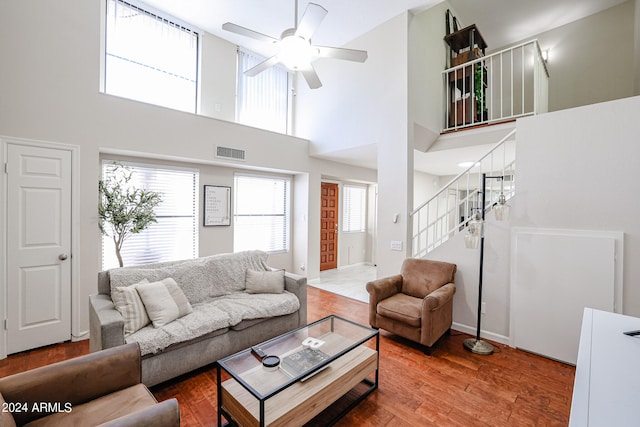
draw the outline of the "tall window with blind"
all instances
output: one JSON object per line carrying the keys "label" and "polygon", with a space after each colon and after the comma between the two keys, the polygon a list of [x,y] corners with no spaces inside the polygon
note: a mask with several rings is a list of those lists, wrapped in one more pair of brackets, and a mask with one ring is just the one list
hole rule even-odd
{"label": "tall window with blind", "polygon": [[234,252],[257,249],[269,252],[285,252],[289,250],[290,181],[288,178],[235,174],[234,241]]}
{"label": "tall window with blind", "polygon": [[343,188],[343,211],[342,232],[364,232],[366,229],[366,187],[359,186],[345,185]]}
{"label": "tall window with blind", "polygon": [[197,93],[198,45],[199,37],[198,33],[169,19],[147,11],[131,3],[120,0],[107,0],[105,47],[105,67],[104,92],[110,94],[192,113],[196,113]]}
{"label": "tall window with blind", "polygon": [[244,72],[263,61],[266,58],[239,48],[238,53],[237,113],[237,122],[243,124],[286,134],[288,130],[290,95],[290,74],[284,66],[273,66],[252,77],[246,76]]}
{"label": "tall window with blind", "polygon": [[[162,166],[122,163],[132,171],[132,177],[128,184],[137,188],[145,188],[161,194],[162,202],[154,210],[157,221],[147,229],[137,234],[133,234],[125,241],[121,252],[125,266],[137,265],[147,263],[188,259],[192,259],[198,256],[198,187],[199,175],[197,170],[173,168]],[[102,237],[102,268],[107,269],[117,267],[118,263],[116,258],[113,239],[107,235]],[[103,177],[107,177],[115,167],[113,161],[104,161],[103,166]]]}

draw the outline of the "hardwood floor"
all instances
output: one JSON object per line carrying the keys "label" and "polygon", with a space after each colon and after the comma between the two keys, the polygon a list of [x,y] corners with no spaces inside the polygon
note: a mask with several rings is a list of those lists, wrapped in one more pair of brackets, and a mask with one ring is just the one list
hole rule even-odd
{"label": "hardwood floor", "polygon": [[[379,388],[336,424],[343,426],[564,426],[568,424],[575,368],[570,366],[495,343],[496,354],[481,357],[463,349],[462,341],[469,336],[454,331],[439,342],[431,355],[425,355],[420,347],[381,330]],[[152,388],[154,394],[159,401],[176,396],[179,401],[183,426],[214,426],[217,422],[215,368],[210,366]],[[88,341],[56,345],[17,354],[0,361],[0,377],[68,358],[88,353]],[[368,324],[368,304],[309,287],[308,292],[308,319],[313,321],[331,314],[336,314],[363,324]]]}

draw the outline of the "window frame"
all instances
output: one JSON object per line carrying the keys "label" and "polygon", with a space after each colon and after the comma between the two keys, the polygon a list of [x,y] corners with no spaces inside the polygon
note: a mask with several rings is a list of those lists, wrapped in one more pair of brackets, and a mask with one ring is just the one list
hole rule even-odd
{"label": "window frame", "polygon": [[[105,0],[103,10],[104,15],[103,26],[101,33],[101,45],[100,62],[101,66],[100,91],[105,94],[161,107],[195,114],[199,114],[201,103],[201,81],[200,77],[201,71],[202,37],[203,31],[195,26],[185,22],[167,13],[137,0]],[[121,94],[114,94],[107,91],[108,75],[107,65],[108,47],[108,38],[109,2],[114,1],[137,10],[155,19],[179,29],[186,31],[195,35],[196,48],[195,49],[195,80],[193,109],[187,110],[172,107],[167,105],[159,104],[126,96]]]}
{"label": "window frame", "polygon": [[281,64],[274,64],[271,68],[285,72],[287,77],[286,92],[286,106],[285,123],[283,124],[284,132],[278,129],[262,127],[260,124],[247,122],[241,120],[241,116],[243,107],[244,96],[242,94],[244,90],[243,82],[249,79],[253,79],[259,76],[249,77],[244,76],[244,71],[242,68],[242,55],[250,55],[256,59],[256,65],[266,59],[267,57],[242,47],[238,47],[236,63],[237,70],[236,89],[236,106],[235,119],[236,123],[254,127],[262,128],[266,130],[286,134],[291,134],[292,130],[293,116],[293,84],[294,74]]}
{"label": "window frame", "polygon": [[[368,194],[367,193],[368,189],[366,185],[350,184],[344,184],[342,187],[342,221],[341,232],[346,233],[364,233],[367,229],[367,212],[368,208],[367,203]],[[349,197],[349,203],[347,203],[347,196],[346,194],[348,189],[353,189],[362,190],[361,209],[361,215],[360,222],[361,227],[356,230],[350,227],[351,223],[349,214],[351,211],[351,197]],[[348,208],[350,212],[346,212]]]}
{"label": "window frame", "polygon": [[282,215],[284,216],[284,236],[283,240],[285,248],[269,250],[265,249],[255,248],[271,254],[289,253],[291,249],[291,222],[292,200],[292,177],[284,175],[277,175],[261,174],[246,172],[234,172],[234,189],[233,206],[234,204],[233,215],[234,223],[233,248],[234,252],[248,250],[245,248],[238,248],[236,245],[236,234],[237,226],[236,218],[240,216],[267,216],[260,214],[252,215],[238,214],[238,198],[241,194],[237,181],[238,177],[243,177],[255,179],[277,180],[286,182],[285,189],[285,211]]}
{"label": "window frame", "polygon": [[[193,167],[188,167],[157,163],[148,163],[139,161],[118,159],[113,157],[101,158],[100,165],[100,178],[104,178],[105,167],[115,162],[127,167],[133,168],[141,168],[163,170],[190,173],[194,174],[193,193],[193,216],[180,216],[185,218],[189,217],[193,218],[193,234],[192,238],[193,250],[193,259],[199,258],[200,210],[200,191],[199,193],[200,169]],[[101,268],[104,270],[110,268],[117,268],[117,265],[107,267],[105,264],[105,239],[111,240],[111,236],[101,235]],[[156,261],[151,261],[152,263],[161,262],[177,261],[190,258],[181,257],[178,259],[164,259]],[[175,218],[175,215],[158,215],[157,218]],[[132,264],[124,264],[128,266],[143,265],[147,262]],[[148,232],[144,238],[149,239]],[[113,250],[111,243],[108,248]],[[145,229],[141,234],[150,230]]]}

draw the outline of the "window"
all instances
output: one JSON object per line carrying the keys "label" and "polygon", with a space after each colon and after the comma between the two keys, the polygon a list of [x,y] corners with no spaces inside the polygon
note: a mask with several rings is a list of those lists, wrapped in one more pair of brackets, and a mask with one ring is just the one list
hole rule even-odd
{"label": "window", "polygon": [[[199,175],[197,170],[172,168],[163,166],[133,164],[120,162],[133,172],[129,184],[137,188],[145,188],[161,194],[162,202],[155,209],[157,223],[152,224],[149,228],[137,234],[133,234],[125,240],[121,252],[125,266],[157,262],[196,258],[198,254],[198,181]],[[103,269],[118,267],[113,240],[110,236],[102,236]],[[104,161],[103,166],[103,176],[113,173],[114,165],[113,161]]]}
{"label": "window", "polygon": [[244,72],[263,61],[265,58],[239,48],[238,53],[238,81],[237,122],[243,124],[286,134],[288,129],[289,101],[290,84],[289,73],[283,66],[273,66],[252,77],[246,76]]}
{"label": "window", "polygon": [[236,174],[235,179],[234,239],[234,252],[257,249],[269,252],[289,251],[289,230],[290,180],[286,178],[246,175]]}
{"label": "window", "polygon": [[366,225],[366,187],[346,185],[343,188],[343,215],[342,232],[364,232]]}
{"label": "window", "polygon": [[198,51],[198,33],[122,0],[107,0],[105,62],[105,93],[184,111],[195,113],[196,108]]}

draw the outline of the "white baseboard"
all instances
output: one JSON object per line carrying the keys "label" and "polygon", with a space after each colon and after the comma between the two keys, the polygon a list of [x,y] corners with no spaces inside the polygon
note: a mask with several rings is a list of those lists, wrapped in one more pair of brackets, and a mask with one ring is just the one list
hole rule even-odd
{"label": "white baseboard", "polygon": [[353,264],[342,265],[337,267],[337,270],[342,270],[347,269],[358,266],[376,266],[370,262],[366,261],[362,261],[362,262],[353,263]]}
{"label": "white baseboard", "polygon": [[[510,339],[509,337],[481,330],[481,337],[485,339],[500,343],[506,345],[510,345]],[[477,330],[475,326],[470,326],[461,324],[454,322],[452,325],[452,329],[469,334],[475,337]]]}
{"label": "white baseboard", "polygon": [[74,342],[80,341],[84,340],[89,339],[89,331],[84,331],[79,334],[81,335],[72,335],[71,337],[71,341]]}

